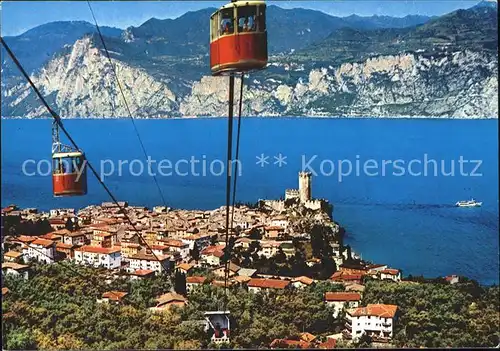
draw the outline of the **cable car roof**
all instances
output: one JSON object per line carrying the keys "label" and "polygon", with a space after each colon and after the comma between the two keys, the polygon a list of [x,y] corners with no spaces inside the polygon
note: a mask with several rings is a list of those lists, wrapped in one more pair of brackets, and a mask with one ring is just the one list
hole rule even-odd
{"label": "cable car roof", "polygon": [[83,153],[78,151],[73,151],[75,152],[68,152],[58,153],[54,153],[52,156],[52,158],[72,157],[78,157],[83,156]]}
{"label": "cable car roof", "polygon": [[225,9],[236,7],[250,6],[263,5],[265,6],[266,4],[264,0],[254,0],[246,1],[242,0],[244,1],[237,1],[229,3],[221,7],[211,15],[211,17],[213,16],[222,10]]}

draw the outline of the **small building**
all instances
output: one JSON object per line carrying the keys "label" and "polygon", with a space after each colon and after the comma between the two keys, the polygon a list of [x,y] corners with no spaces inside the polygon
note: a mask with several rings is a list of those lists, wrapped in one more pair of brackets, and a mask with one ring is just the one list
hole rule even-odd
{"label": "small building", "polygon": [[139,269],[131,272],[129,274],[131,280],[146,279],[151,278],[155,276],[155,272],[152,270],[143,270]]}
{"label": "small building", "polygon": [[129,294],[127,292],[115,291],[109,291],[102,294],[102,298],[97,300],[98,303],[110,303],[119,304],[123,303],[124,298]]}
{"label": "small building", "polygon": [[446,282],[448,282],[450,284],[455,284],[459,282],[459,276],[455,275],[449,275],[451,276],[447,276],[444,278]]}
{"label": "small building", "polygon": [[169,256],[156,255],[140,253],[139,254],[129,257],[129,271],[144,270],[152,270],[159,274],[166,272],[171,272],[174,266],[174,262],[170,258]]}
{"label": "small building", "polygon": [[279,226],[268,226],[264,228],[265,232],[265,237],[269,239],[280,239],[285,237],[285,230],[283,227]]}
{"label": "small building", "polygon": [[243,276],[251,278],[256,274],[257,270],[255,269],[246,268],[242,268],[238,270],[238,276]]}
{"label": "small building", "polygon": [[378,272],[381,280],[389,280],[397,282],[400,282],[401,280],[401,272],[397,269],[392,269],[388,268],[388,269],[381,270]]}
{"label": "small building", "polygon": [[30,266],[13,262],[4,262],[2,265],[2,273],[3,271],[5,275],[9,275],[19,276],[25,279],[29,279],[30,273]]}
{"label": "small building", "polygon": [[170,292],[160,296],[156,300],[158,304],[154,307],[149,308],[153,312],[162,312],[168,310],[173,306],[184,307],[187,303],[187,299],[183,296],[174,292]]}
{"label": "small building", "polygon": [[57,242],[56,245],[56,252],[59,260],[60,259],[72,259],[74,256],[74,246],[70,244],[66,244],[61,242]]}
{"label": "small building", "polygon": [[207,281],[207,279],[205,277],[201,276],[188,276],[190,277],[186,277],[186,289],[188,293],[189,293],[195,289],[196,288],[206,283]]}
{"label": "small building", "polygon": [[192,264],[186,263],[182,263],[178,265],[176,265],[176,269],[180,271],[181,273],[188,274],[194,267],[194,265]]}
{"label": "small building", "polygon": [[264,291],[271,289],[288,289],[291,285],[290,281],[285,280],[273,279],[252,278],[247,284],[248,290],[254,293]]}
{"label": "small building", "polygon": [[341,283],[352,283],[361,284],[363,281],[364,274],[352,274],[341,271],[336,271],[330,278],[331,281]]}
{"label": "small building", "polygon": [[292,279],[292,283],[293,287],[300,289],[310,286],[314,284],[314,280],[306,276],[301,276]]}
{"label": "small building", "polygon": [[15,251],[9,251],[5,253],[4,254],[4,261],[7,262],[12,262],[21,263],[23,260],[23,255],[21,252]]}
{"label": "small building", "polygon": [[325,292],[325,300],[326,304],[334,307],[333,317],[337,317],[342,310],[352,308],[358,307],[360,303],[361,299],[361,294],[354,292]]}

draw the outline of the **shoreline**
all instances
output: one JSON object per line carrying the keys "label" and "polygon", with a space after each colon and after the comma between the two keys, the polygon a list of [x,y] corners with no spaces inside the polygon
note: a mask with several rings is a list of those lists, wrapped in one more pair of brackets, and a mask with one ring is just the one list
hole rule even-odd
{"label": "shoreline", "polygon": [[[349,119],[355,120],[366,119],[370,119],[407,120],[498,120],[500,117],[453,117],[431,116],[352,116],[242,116],[242,118],[259,119],[300,119],[329,120],[340,119],[344,120]],[[134,121],[141,120],[211,120],[226,119],[226,116],[187,116],[185,117],[134,117]],[[62,120],[121,120],[130,119],[130,117],[66,117]],[[52,117],[38,117],[32,118],[8,116],[1,116],[0,120],[52,120]]]}
{"label": "shoreline", "polygon": [[[425,282],[431,282],[445,277],[443,276],[427,276],[422,273],[411,273],[405,272],[405,275],[401,274],[401,282],[408,282],[422,280]],[[355,261],[359,260],[367,264],[375,264],[377,263],[366,257],[363,259],[363,254],[355,249],[351,244],[347,244],[350,248],[352,257]],[[457,275],[463,279],[476,281],[479,286],[484,287],[492,287],[499,286],[500,282],[498,281],[490,281],[484,282],[462,275]],[[168,212],[175,211],[194,212],[217,211],[226,205],[222,205],[218,207],[210,209],[193,209],[169,208]],[[152,207],[129,203],[128,201],[124,201],[127,205],[127,207],[138,208],[145,208],[154,212],[155,207],[163,207],[163,205],[157,205]],[[67,208],[52,208],[48,209],[35,207],[33,208],[38,210],[37,214],[45,214],[50,216],[50,212],[53,210],[64,210]],[[71,208],[76,213],[86,209],[102,206],[102,204],[88,204],[82,207]],[[18,207],[20,211],[24,211],[30,209],[30,207]],[[2,208],[6,208],[17,205],[13,204],[2,205]],[[341,222],[331,220],[332,222],[338,224],[342,229],[343,227]],[[345,242],[345,236],[341,240]],[[449,273],[449,277],[455,273]],[[247,206],[244,203],[243,206]],[[410,275],[412,279],[409,279]]]}

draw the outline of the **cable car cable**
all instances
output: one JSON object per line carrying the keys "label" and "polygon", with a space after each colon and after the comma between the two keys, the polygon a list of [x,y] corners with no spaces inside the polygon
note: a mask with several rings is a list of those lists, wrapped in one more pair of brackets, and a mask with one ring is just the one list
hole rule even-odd
{"label": "cable car cable", "polygon": [[[148,157],[147,152],[141,138],[134,119],[130,109],[120,82],[114,65],[113,64],[102,34],[93,10],[89,0],[87,0],[87,3],[92,15],[97,31],[104,48],[107,57],[110,64],[116,81],[123,100],[128,113],[133,125],[136,134],[139,141],[144,154],[147,159]],[[165,199],[158,182],[156,177],[153,173],[153,178],[162,200],[165,207],[167,206]]]}
{"label": "cable car cable", "polygon": [[[62,122],[61,117],[54,111],[50,107],[38,89],[34,84],[14,54],[1,36],[0,37],[1,43],[7,51],[9,55],[35,92],[54,119],[57,121],[59,127],[64,133],[75,149],[81,150],[71,136],[64,126]],[[124,209],[120,204],[101,178],[99,176],[97,172],[90,162],[91,161],[86,160],[88,166],[98,181],[103,187],[113,201],[124,215],[126,219],[142,240],[158,262],[161,262],[158,257],[151,248],[138,229],[137,229]],[[162,266],[166,271],[167,271],[163,265]]]}
{"label": "cable car cable", "polygon": [[227,286],[229,274],[229,245],[230,217],[231,193],[232,160],[232,148],[233,126],[233,118],[234,110],[233,112],[234,94],[234,74],[230,72],[229,79],[229,102],[228,125],[227,148],[227,159],[226,182],[226,228],[224,257],[225,265],[225,274],[224,283],[226,299],[227,299]]}
{"label": "cable car cable", "polygon": [[234,211],[236,194],[236,189],[238,173],[239,151],[240,139],[241,125],[242,107],[243,99],[244,77],[244,73],[242,73],[241,76],[240,92],[239,103],[239,110],[237,122],[237,132],[236,143],[235,160],[237,161],[235,164],[235,173],[233,183],[232,211],[231,216],[231,228],[233,227],[234,215],[235,209]]}

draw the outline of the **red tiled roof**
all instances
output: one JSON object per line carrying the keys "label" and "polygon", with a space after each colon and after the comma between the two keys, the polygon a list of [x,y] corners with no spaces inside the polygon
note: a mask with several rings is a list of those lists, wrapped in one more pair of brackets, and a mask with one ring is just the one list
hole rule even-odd
{"label": "red tiled roof", "polygon": [[122,299],[123,298],[128,294],[127,292],[113,291],[109,291],[104,293],[103,292],[102,298],[108,298],[108,299],[117,301]]}
{"label": "red tiled roof", "polygon": [[325,295],[325,300],[328,301],[337,301],[341,302],[342,301],[357,301],[361,300],[361,296],[359,293],[343,292],[326,292]]}
{"label": "red tiled roof", "polygon": [[49,224],[58,224],[63,225],[67,222],[61,219],[49,219]]}
{"label": "red tiled roof", "polygon": [[24,243],[29,243],[34,241],[39,237],[35,236],[31,236],[21,235],[18,237],[14,239],[16,239]]}
{"label": "red tiled roof", "polygon": [[161,240],[162,243],[167,246],[176,247],[184,247],[188,245],[180,240],[170,239],[166,240]]}
{"label": "red tiled roof", "polygon": [[35,245],[39,245],[44,247],[48,247],[54,244],[55,243],[51,240],[48,240],[39,238],[37,239],[30,244]]}
{"label": "red tiled roof", "polygon": [[107,254],[116,253],[121,251],[121,249],[117,247],[107,248],[87,245],[79,248],[75,249],[75,251],[80,251],[90,253],[92,253]]}
{"label": "red tiled roof", "polygon": [[146,276],[151,274],[155,272],[152,270],[136,270],[136,271],[131,274],[133,275],[142,276]]}
{"label": "red tiled roof", "polygon": [[309,285],[313,284],[314,280],[306,276],[301,276],[294,279],[292,280],[295,282],[300,282],[304,284]]}
{"label": "red tiled roof", "polygon": [[3,296],[7,295],[10,291],[7,287],[3,287],[2,290],[2,296]]}
{"label": "red tiled roof", "polygon": [[205,277],[201,276],[189,276],[191,277],[186,277],[186,283],[197,284],[201,284],[205,283],[206,279]]}
{"label": "red tiled roof", "polygon": [[56,243],[56,249],[72,249],[73,247],[73,245],[67,244],[61,242],[57,242],[59,243]]}
{"label": "red tiled roof", "polygon": [[183,264],[179,264],[176,268],[181,269],[183,270],[188,271],[194,267],[194,265],[186,263],[181,263]]}
{"label": "red tiled roof", "polygon": [[39,237],[41,238],[50,240],[59,239],[60,239],[60,235],[58,235],[52,232],[53,233],[48,233],[41,236]]}
{"label": "red tiled roof", "polygon": [[348,274],[344,272],[338,271],[337,270],[330,278],[331,280],[338,281],[348,281],[353,280],[358,281],[356,280],[361,280],[363,276],[363,274]]}
{"label": "red tiled roof", "polygon": [[385,270],[381,270],[380,273],[392,275],[396,275],[400,272],[399,271],[398,269],[383,269]]}
{"label": "red tiled roof", "polygon": [[15,258],[17,258],[21,256],[22,254],[21,252],[13,251],[9,251],[5,253],[4,256]]}
{"label": "red tiled roof", "polygon": [[248,283],[248,287],[269,288],[283,289],[290,285],[290,281],[275,279],[252,278]]}
{"label": "red tiled roof", "polygon": [[396,305],[378,304],[369,304],[365,307],[361,307],[350,310],[347,312],[352,316],[375,316],[385,318],[393,318],[396,313],[398,307]]}
{"label": "red tiled roof", "polygon": [[332,338],[327,338],[327,340],[319,345],[319,348],[322,349],[334,349],[336,346],[336,340]]}

